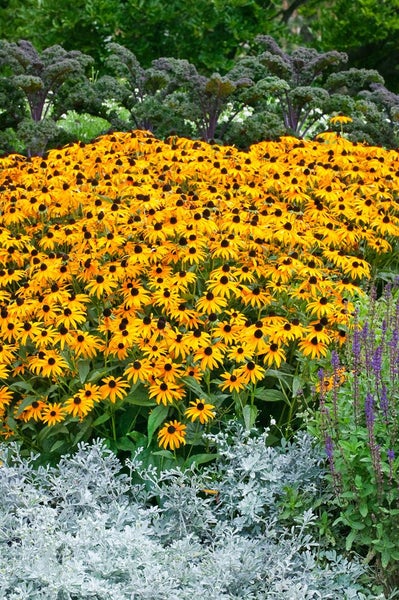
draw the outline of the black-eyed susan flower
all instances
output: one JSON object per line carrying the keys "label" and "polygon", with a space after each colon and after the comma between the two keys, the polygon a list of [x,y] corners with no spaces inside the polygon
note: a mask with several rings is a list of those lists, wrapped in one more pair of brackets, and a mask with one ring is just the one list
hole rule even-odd
{"label": "black-eyed susan flower", "polygon": [[109,399],[113,403],[124,398],[127,394],[130,387],[130,384],[122,379],[121,377],[114,377],[110,376],[102,379],[102,384],[99,389],[102,399]]}
{"label": "black-eyed susan flower", "polygon": [[36,355],[29,358],[28,362],[30,370],[36,374],[52,378],[67,374],[70,371],[69,366],[65,359],[55,350],[51,350],[47,349],[46,351],[41,351]]}
{"label": "black-eyed susan flower", "polygon": [[117,286],[117,282],[107,277],[100,273],[95,278],[91,280],[87,283],[85,288],[89,296],[95,296],[100,299],[105,295],[110,295]]}
{"label": "black-eyed susan flower", "polygon": [[352,122],[353,119],[350,117],[343,114],[337,114],[329,119],[330,123],[335,124],[344,124]]}
{"label": "black-eyed susan flower", "polygon": [[194,361],[199,363],[201,370],[204,371],[208,369],[212,370],[222,363],[224,354],[226,349],[226,345],[221,342],[217,342],[212,344],[198,347],[198,348],[194,353]]}
{"label": "black-eyed susan flower", "polygon": [[238,392],[244,389],[246,385],[246,383],[242,374],[241,375],[234,372],[232,373],[226,372],[221,374],[221,378],[225,380],[218,384],[222,391],[226,391],[233,392],[233,391]]}
{"label": "black-eyed susan flower", "polygon": [[285,353],[283,349],[279,344],[272,342],[266,348],[262,354],[263,356],[263,360],[264,364],[268,367],[272,367],[274,366],[278,368],[280,367],[282,362],[285,361],[286,357]]}
{"label": "black-eyed susan flower", "polygon": [[24,414],[24,420],[29,420],[33,418],[36,422],[42,420],[42,416],[43,410],[48,404],[44,401],[40,399],[38,400],[34,400],[30,405],[26,406],[23,412]]}
{"label": "black-eyed susan flower", "polygon": [[185,436],[186,438],[186,425],[183,424],[176,420],[172,420],[165,424],[158,433],[158,441],[159,445],[165,449],[169,448],[173,451],[186,443]]}
{"label": "black-eyed susan flower", "polygon": [[143,358],[145,359],[135,360],[128,365],[125,369],[124,374],[128,381],[132,381],[134,384],[140,381],[143,383],[150,381],[153,374],[153,368],[150,360]]}
{"label": "black-eyed susan flower", "polygon": [[312,359],[323,357],[327,355],[328,350],[328,346],[319,339],[317,335],[313,335],[315,336],[305,338],[300,341],[298,346],[303,355],[311,358]]}
{"label": "black-eyed susan flower", "polygon": [[85,383],[83,387],[75,394],[80,396],[83,400],[90,401],[94,403],[100,401],[102,397],[101,393],[100,388],[97,384]]}
{"label": "black-eyed susan flower", "polygon": [[229,322],[225,321],[220,321],[212,331],[212,336],[215,338],[220,338],[224,343],[229,345],[233,344],[236,340],[241,328],[237,325],[233,325]]}
{"label": "black-eyed susan flower", "polygon": [[68,399],[64,402],[63,406],[66,412],[74,417],[78,417],[82,419],[87,416],[94,406],[94,402],[91,396],[87,397],[77,394]]}
{"label": "black-eyed susan flower", "polygon": [[196,302],[196,308],[200,314],[205,314],[218,313],[222,311],[227,305],[227,301],[225,297],[215,295],[212,291],[208,291]]}
{"label": "black-eyed susan flower", "polygon": [[71,343],[71,347],[74,352],[76,357],[90,358],[94,358],[101,349],[103,348],[104,344],[102,340],[86,331],[79,331],[73,334],[74,339]]}
{"label": "black-eyed susan flower", "polygon": [[184,398],[186,392],[182,386],[177,384],[173,382],[168,382],[155,379],[155,382],[149,386],[149,393],[148,391],[149,398],[153,398],[158,404],[163,403],[161,404],[167,405]]}
{"label": "black-eyed susan flower", "polygon": [[194,401],[190,401],[190,407],[185,410],[185,416],[189,418],[193,421],[197,419],[203,424],[207,423],[209,420],[214,418],[215,414],[214,410],[215,406],[209,403],[202,399],[197,399]]}
{"label": "black-eyed susan flower", "polygon": [[55,318],[54,322],[57,327],[63,326],[68,329],[72,329],[76,328],[81,325],[86,321],[87,317],[86,311],[84,307],[76,308],[73,311],[70,306],[65,306],[61,308],[62,312]]}
{"label": "black-eyed susan flower", "polygon": [[188,365],[185,370],[183,375],[186,377],[192,377],[197,381],[201,381],[201,380],[203,376],[203,372],[198,365]]}
{"label": "black-eyed susan flower", "polygon": [[227,357],[231,360],[235,361],[237,363],[242,363],[246,361],[252,360],[254,356],[253,350],[244,345],[240,344],[236,344],[231,347],[227,352]]}
{"label": "black-eyed susan flower", "polygon": [[233,372],[237,377],[241,378],[246,383],[251,383],[255,384],[264,378],[266,371],[263,367],[257,364],[253,361],[249,361],[244,364],[236,368]]}
{"label": "black-eyed susan flower", "polygon": [[5,386],[0,387],[0,410],[2,410],[11,403],[11,402],[13,398],[13,392]]}
{"label": "black-eyed susan flower", "polygon": [[64,421],[66,413],[65,409],[61,403],[51,403],[42,408],[41,419],[47,426],[53,426],[60,422]]}
{"label": "black-eyed susan flower", "polygon": [[266,306],[270,303],[272,299],[269,293],[265,290],[260,287],[255,285],[251,288],[245,286],[241,288],[240,297],[241,300],[245,306],[251,306],[255,308],[262,308]]}

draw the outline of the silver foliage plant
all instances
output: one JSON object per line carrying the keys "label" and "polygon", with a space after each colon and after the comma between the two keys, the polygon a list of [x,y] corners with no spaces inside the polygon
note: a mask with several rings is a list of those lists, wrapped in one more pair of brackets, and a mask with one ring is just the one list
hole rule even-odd
{"label": "silver foliage plant", "polygon": [[63,457],[56,467],[35,467],[35,457],[21,458],[17,446],[0,446],[0,597],[9,600],[153,600],[234,599],[307,600],[320,598],[345,600],[373,598],[359,583],[366,570],[356,559],[349,560],[322,546],[317,539],[315,517],[310,508],[298,513],[289,525],[280,519],[281,501],[288,485],[310,500],[318,498],[323,474],[320,457],[309,436],[301,435],[294,441],[273,449],[266,445],[267,433],[247,433],[233,425],[228,432],[208,439],[218,452],[213,465],[184,472],[177,468],[159,473],[152,467],[143,467],[139,454],[124,466],[100,440],[90,444],[81,444],[75,455]]}

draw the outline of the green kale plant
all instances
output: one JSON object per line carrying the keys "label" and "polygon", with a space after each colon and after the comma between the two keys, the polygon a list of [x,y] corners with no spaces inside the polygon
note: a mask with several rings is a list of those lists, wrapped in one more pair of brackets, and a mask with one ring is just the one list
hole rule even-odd
{"label": "green kale plant", "polygon": [[43,153],[50,139],[56,136],[58,128],[52,114],[52,110],[62,87],[67,81],[84,76],[85,70],[93,62],[92,58],[77,51],[67,51],[59,46],[52,46],[39,53],[30,41],[21,40],[17,43],[12,43],[2,40],[0,44],[0,67],[1,73],[18,92],[23,94],[25,102],[25,110],[18,115],[17,134],[25,143],[27,155]]}

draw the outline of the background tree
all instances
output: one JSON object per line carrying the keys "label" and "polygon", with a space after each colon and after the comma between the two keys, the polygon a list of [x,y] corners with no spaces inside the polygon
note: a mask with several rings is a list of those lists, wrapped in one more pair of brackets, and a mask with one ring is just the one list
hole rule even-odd
{"label": "background tree", "polygon": [[120,44],[132,51],[144,67],[149,67],[152,61],[162,56],[184,59],[196,65],[199,71],[209,75],[216,70],[229,70],[234,59],[245,50],[247,43],[260,33],[268,33],[283,39],[289,39],[289,28],[284,20],[286,8],[297,1],[292,0],[288,3],[277,0],[200,0],[190,3],[185,0],[109,0],[60,0],[56,3],[51,0],[6,0],[5,6],[0,12],[0,37],[12,41],[28,39],[40,50],[57,43],[67,50],[79,50],[94,57],[99,69],[106,54],[106,43],[111,41]]}
{"label": "background tree", "polygon": [[399,0],[310,0],[301,3],[296,16],[296,23],[301,32],[303,42],[324,51],[332,49],[348,53],[348,63],[351,67],[375,69],[383,76],[387,87],[394,92],[399,92]]}

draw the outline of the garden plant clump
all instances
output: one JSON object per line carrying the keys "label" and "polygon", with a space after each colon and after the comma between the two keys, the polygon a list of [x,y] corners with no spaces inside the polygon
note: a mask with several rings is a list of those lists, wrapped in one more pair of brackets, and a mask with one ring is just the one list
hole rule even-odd
{"label": "garden plant clump", "polygon": [[0,312],[2,435],[48,455],[61,454],[93,434],[108,438],[114,449],[130,451],[139,443],[153,447],[155,433],[164,450],[174,450],[187,443],[186,456],[202,442],[202,433],[234,414],[250,428],[257,422],[265,427],[270,421],[270,406],[278,407],[281,419],[277,425],[292,428],[296,397],[319,360],[344,343],[351,326],[355,298],[363,294],[358,283],[371,275],[371,261],[390,252],[399,232],[394,177],[398,169],[397,152],[354,144],[335,134],[325,134],[316,141],[299,141],[291,137],[255,145],[247,152],[177,137],[162,143],[149,133],[134,132],[105,135],[92,144],[77,144],[49,152],[46,158],[11,155],[0,160],[3,209],[0,219],[1,233]]}
{"label": "garden plant clump", "polygon": [[[384,597],[367,588],[366,569],[357,559],[349,560],[332,549],[323,547],[319,542],[317,519],[310,506],[321,499],[323,470],[320,465],[321,456],[308,435],[300,435],[296,441],[276,449],[267,446],[267,434],[248,433],[234,423],[226,432],[209,439],[219,455],[216,464],[198,471],[175,468],[159,473],[154,467],[144,468],[137,456],[127,462],[124,474],[114,454],[99,441],[81,445],[75,454],[63,457],[56,467],[36,467],[33,458],[22,458],[15,446],[2,447],[0,477],[0,511],[3,551],[0,555],[0,594],[12,600],[99,599],[126,600],[146,598],[153,600],[178,598],[184,600],[203,596],[214,599],[260,598],[278,600],[349,599],[364,600]],[[281,513],[287,487],[296,493],[298,507],[292,514],[290,527]]]}
{"label": "garden plant clump", "polygon": [[[342,133],[325,132],[312,141],[288,137],[252,145],[248,151],[176,136],[161,140],[146,131],[109,133],[90,143],[70,144],[39,157],[11,154],[0,159],[1,212],[0,217],[0,396],[3,463],[1,467],[3,540],[13,568],[2,567],[4,593],[29,598],[140,597],[157,598],[156,581],[163,597],[186,597],[214,594],[217,598],[279,598],[377,598],[394,591],[396,558],[397,470],[395,381],[397,377],[397,311],[391,307],[377,337],[359,327],[366,317],[357,310],[366,300],[365,281],[394,269],[399,226],[397,186],[398,152],[351,142],[343,136],[349,118],[339,115],[334,118]],[[292,443],[285,441],[304,425],[321,444],[327,443],[327,461],[309,437],[299,433]],[[328,396],[328,375],[319,371],[333,356],[332,406]],[[340,373],[351,343],[356,370]],[[378,570],[390,569],[386,581]],[[359,527],[358,512],[368,525]],[[321,397],[311,397],[315,385]]]}
{"label": "garden plant clump", "polygon": [[367,563],[376,561],[380,572],[380,577],[386,584],[387,589],[399,583],[397,564],[399,557],[398,535],[399,493],[397,482],[398,472],[398,429],[399,301],[397,286],[388,284],[380,298],[376,300],[374,288],[369,299],[358,304],[357,321],[348,344],[348,352],[340,358],[335,352],[332,357],[332,375],[328,376],[324,371],[320,371],[320,410],[315,413],[317,427],[308,427],[324,444],[329,467],[329,476],[335,495],[334,503],[338,509],[334,526],[343,527],[346,537],[346,549],[360,548],[365,555]]}

